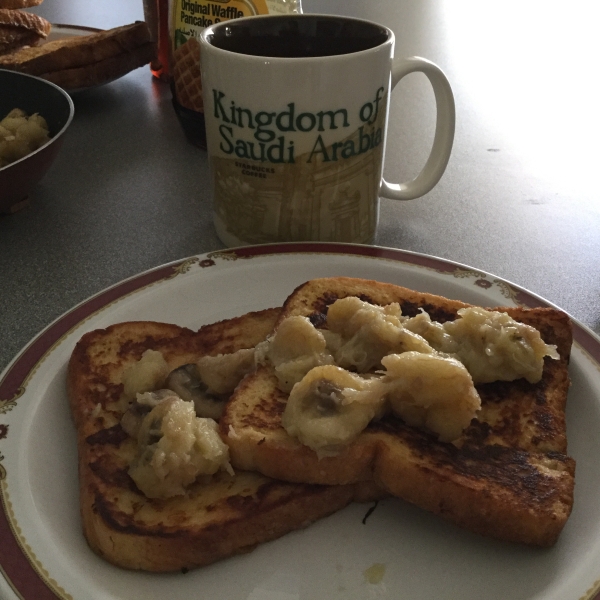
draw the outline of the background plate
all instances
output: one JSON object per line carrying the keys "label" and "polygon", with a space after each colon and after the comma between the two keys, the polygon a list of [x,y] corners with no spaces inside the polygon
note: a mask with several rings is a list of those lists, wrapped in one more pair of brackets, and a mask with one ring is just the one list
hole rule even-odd
{"label": "background plate", "polygon": [[[0,597],[8,599],[43,600],[48,598],[152,600],[202,598],[237,600],[301,600],[389,598],[418,598],[586,600],[597,597],[600,580],[600,504],[596,495],[600,479],[600,339],[576,322],[571,368],[572,383],[567,410],[569,453],[578,461],[574,510],[557,544],[551,549],[534,549],[478,537],[397,499],[383,500],[363,524],[369,505],[355,504],[305,529],[259,547],[253,552],[184,574],[159,575],[121,570],[98,558],[87,546],[81,533],[78,499],[76,439],[68,408],[65,381],[67,362],[77,340],[88,331],[122,321],[145,319],[176,323],[191,328],[251,311],[280,305],[294,287],[310,278],[341,275],[376,279],[481,305],[548,305],[539,297],[486,273],[440,259],[402,251],[372,247],[329,244],[292,244],[254,247],[210,253],[154,269],[116,285],[69,311],[36,337],[9,366],[0,379],[0,555]],[[382,581],[369,584],[364,571],[375,564],[384,566]]]}

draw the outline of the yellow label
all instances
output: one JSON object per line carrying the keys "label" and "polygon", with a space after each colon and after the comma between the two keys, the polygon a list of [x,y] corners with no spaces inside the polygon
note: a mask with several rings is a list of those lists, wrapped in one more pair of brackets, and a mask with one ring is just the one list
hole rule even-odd
{"label": "yellow label", "polygon": [[201,31],[205,28],[213,24],[232,19],[269,13],[266,0],[174,0],[172,4],[171,25],[171,37],[174,50],[181,46],[191,37],[198,38]]}
{"label": "yellow label", "polygon": [[301,13],[300,0],[171,0],[170,5],[169,33],[170,43],[170,69],[175,88],[174,92],[176,101],[185,108],[201,113],[203,112],[203,99],[200,68],[200,48],[199,39],[201,31],[210,25],[237,18],[273,13]]}

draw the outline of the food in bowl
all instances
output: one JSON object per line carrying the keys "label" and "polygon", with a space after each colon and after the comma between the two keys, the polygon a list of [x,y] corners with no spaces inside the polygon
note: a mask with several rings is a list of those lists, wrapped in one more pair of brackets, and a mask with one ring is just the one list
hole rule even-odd
{"label": "food in bowl", "polygon": [[43,116],[49,131],[49,139],[38,148],[25,156],[0,168],[0,214],[7,213],[11,214],[27,206],[27,199],[52,164],[59,152],[66,132],[74,116],[74,105],[70,97],[65,91],[54,84],[39,78],[17,72],[0,69],[0,120],[17,107],[29,115],[37,114]]}
{"label": "food in bowl", "polygon": [[28,116],[26,112],[18,108],[14,108],[0,122],[0,168],[24,157],[39,148],[50,140],[48,124],[45,119],[37,113]]}

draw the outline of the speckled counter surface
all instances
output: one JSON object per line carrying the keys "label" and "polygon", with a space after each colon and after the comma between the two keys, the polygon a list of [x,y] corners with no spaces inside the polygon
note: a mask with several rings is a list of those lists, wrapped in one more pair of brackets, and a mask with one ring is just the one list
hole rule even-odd
{"label": "speckled counter surface", "polygon": [[[390,26],[397,34],[396,55],[423,55],[442,66],[454,87],[457,109],[457,130],[452,158],[441,182],[427,197],[406,203],[383,200],[377,244],[439,256],[490,272],[524,287],[565,309],[574,317],[600,334],[600,199],[595,171],[600,155],[596,144],[600,135],[595,84],[584,76],[593,69],[600,49],[585,2],[572,6],[567,16],[547,10],[543,2],[528,3],[525,11],[516,3],[439,2],[304,0],[304,11],[345,14],[375,20]],[[116,282],[157,265],[222,247],[213,229],[206,153],[186,141],[172,108],[169,87],[153,79],[145,67],[105,86],[74,95],[76,115],[57,161],[33,194],[29,207],[14,215],[0,217],[0,370],[36,333],[76,304]],[[431,91],[423,77],[410,75],[393,94],[385,171],[387,180],[407,179],[417,173],[430,148],[435,112]],[[142,3],[109,1],[96,6],[82,0],[60,3],[47,1],[34,11],[54,22],[107,28],[142,19]]]}

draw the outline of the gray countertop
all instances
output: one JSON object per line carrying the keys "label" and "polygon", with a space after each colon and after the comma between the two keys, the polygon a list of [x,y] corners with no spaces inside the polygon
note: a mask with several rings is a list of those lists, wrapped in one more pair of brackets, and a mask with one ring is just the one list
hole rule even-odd
{"label": "gray countertop", "polygon": [[[458,111],[454,150],[445,175],[435,189],[423,198],[405,203],[383,200],[376,244],[435,255],[487,271],[524,287],[561,307],[600,334],[600,197],[596,181],[600,127],[596,81],[589,75],[596,72],[600,43],[593,26],[594,3],[572,2],[567,14],[542,2],[474,2],[383,0],[368,2],[333,0],[304,0],[304,12],[338,13],[372,19],[391,27],[397,35],[396,55],[421,55],[441,65],[453,87]],[[167,262],[222,247],[213,229],[206,153],[186,141],[173,110],[168,85],[153,79],[147,66],[105,86],[73,95],[76,114],[58,159],[32,195],[29,207],[0,221],[0,370],[41,329],[79,302],[122,279]],[[421,75],[410,75],[392,95],[385,173],[388,180],[404,180],[416,174],[429,152],[435,115],[432,92]],[[60,3],[47,1],[34,11],[53,22],[107,28],[143,19],[142,2],[109,0],[95,5],[82,0]]]}

